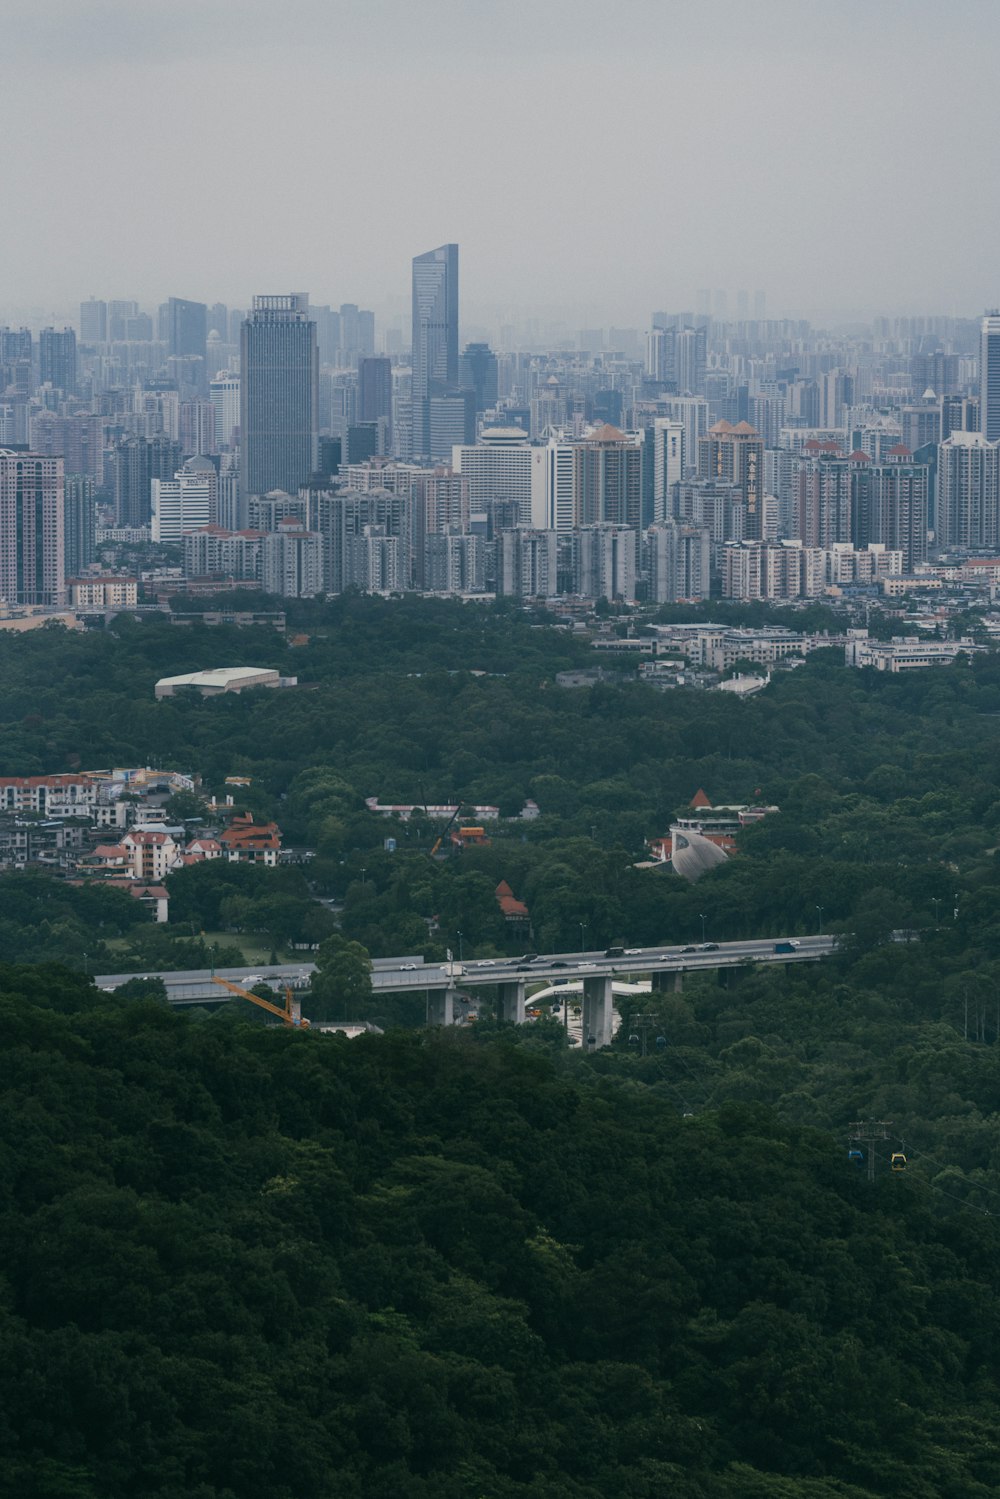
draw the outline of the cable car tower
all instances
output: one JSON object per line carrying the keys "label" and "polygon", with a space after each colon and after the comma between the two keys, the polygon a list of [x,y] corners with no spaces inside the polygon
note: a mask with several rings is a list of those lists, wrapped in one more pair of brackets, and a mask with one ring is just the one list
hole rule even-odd
{"label": "cable car tower", "polygon": [[849,1128],[850,1139],[858,1144],[867,1146],[867,1180],[871,1183],[875,1181],[876,1167],[875,1147],[877,1143],[888,1140],[891,1121],[862,1120],[851,1124]]}

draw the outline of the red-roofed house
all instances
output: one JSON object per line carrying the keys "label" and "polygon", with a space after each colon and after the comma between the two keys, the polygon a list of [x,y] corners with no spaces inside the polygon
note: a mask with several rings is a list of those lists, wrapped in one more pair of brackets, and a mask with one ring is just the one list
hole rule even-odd
{"label": "red-roofed house", "polygon": [[495,889],[495,897],[507,924],[511,926],[527,926],[530,920],[528,908],[525,903],[517,899],[508,883],[502,880]]}
{"label": "red-roofed house", "polygon": [[272,866],[277,865],[281,842],[281,834],[277,823],[255,824],[251,813],[241,813],[234,816],[230,825],[220,836],[219,840],[226,858],[231,862],[257,863]]}

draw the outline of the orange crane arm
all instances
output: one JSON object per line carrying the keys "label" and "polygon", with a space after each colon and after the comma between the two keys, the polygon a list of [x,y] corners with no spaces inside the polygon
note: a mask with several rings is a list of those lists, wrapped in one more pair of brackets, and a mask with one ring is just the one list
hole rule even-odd
{"label": "orange crane arm", "polygon": [[284,1008],[280,1007],[247,989],[223,978],[213,975],[212,982],[266,1010],[282,1019],[286,1024],[308,1028],[310,1022],[301,1016],[300,1007],[292,998],[291,990],[286,987],[286,1002]]}

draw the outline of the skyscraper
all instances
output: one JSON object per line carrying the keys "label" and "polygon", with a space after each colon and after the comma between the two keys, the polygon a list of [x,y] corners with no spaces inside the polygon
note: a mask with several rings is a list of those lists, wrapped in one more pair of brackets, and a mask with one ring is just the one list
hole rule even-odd
{"label": "skyscraper", "polygon": [[386,357],[362,356],[359,360],[358,372],[357,419],[362,423],[372,422],[380,424],[380,440],[376,451],[383,456],[392,452],[392,368],[390,359]]}
{"label": "skyscraper", "polygon": [[149,524],[151,513],[151,481],[171,479],[180,464],[181,452],[179,443],[164,434],[159,434],[151,438],[136,436],[125,439],[118,443],[113,452],[115,511],[118,524],[125,527],[140,527]]}
{"label": "skyscraper", "polygon": [[55,605],[64,602],[65,584],[64,555],[64,487],[62,459],[0,448],[0,598],[11,604]]}
{"label": "skyscraper", "polygon": [[426,456],[430,453],[430,396],[449,394],[457,389],[459,373],[458,326],[458,244],[447,244],[415,257],[412,264],[412,388],[414,453]]}
{"label": "skyscraper", "polygon": [[41,330],[39,337],[39,376],[41,385],[48,384],[68,395],[75,393],[77,381],[77,363],[76,334],[70,327],[59,330],[47,328]]}
{"label": "skyscraper", "polygon": [[299,293],[255,297],[252,310],[241,328],[241,491],[244,498],[278,489],[294,494],[311,477],[317,462],[318,413],[318,353],[315,323],[309,317],[307,295]]}
{"label": "skyscraper", "polygon": [[190,357],[206,359],[207,307],[203,304],[179,298],[170,297],[167,304],[167,327],[169,354],[173,357]]}
{"label": "skyscraper", "polygon": [[103,343],[107,337],[108,310],[106,301],[91,298],[80,304],[80,340],[86,344],[96,344]]}
{"label": "skyscraper", "polygon": [[989,442],[1000,440],[1000,314],[995,312],[984,316],[981,325],[980,373],[981,431]]}
{"label": "skyscraper", "polygon": [[461,357],[460,366],[460,383],[464,389],[472,390],[475,395],[475,407],[477,414],[491,409],[496,405],[498,394],[498,365],[496,357],[488,343],[468,343]]}

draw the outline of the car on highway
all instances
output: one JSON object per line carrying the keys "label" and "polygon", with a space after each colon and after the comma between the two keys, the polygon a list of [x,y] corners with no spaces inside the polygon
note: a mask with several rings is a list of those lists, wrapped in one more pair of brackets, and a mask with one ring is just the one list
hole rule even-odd
{"label": "car on highway", "polygon": [[703,943],[698,950],[704,952],[719,951],[719,943]]}
{"label": "car on highway", "polygon": [[407,963],[399,965],[399,971],[415,971],[418,966],[414,963]]}
{"label": "car on highway", "polygon": [[644,950],[640,948],[629,948],[625,949],[625,956],[634,956],[641,955]]}
{"label": "car on highway", "polygon": [[691,954],[697,951],[696,947],[692,945],[688,945],[681,948],[680,950],[682,954]]}
{"label": "car on highway", "polygon": [[579,969],[592,969],[596,967],[596,963],[587,961],[586,962],[582,962],[577,965]]}
{"label": "car on highway", "polygon": [[479,960],[476,965],[479,968],[493,967],[497,966],[496,960]]}
{"label": "car on highway", "polygon": [[554,968],[564,969],[570,966],[566,961],[560,960],[553,960],[549,965],[549,967]]}

